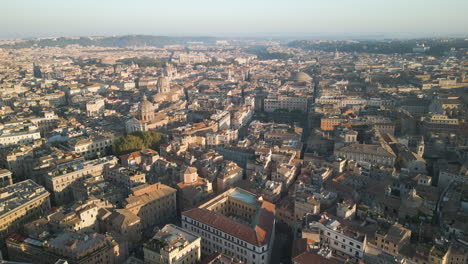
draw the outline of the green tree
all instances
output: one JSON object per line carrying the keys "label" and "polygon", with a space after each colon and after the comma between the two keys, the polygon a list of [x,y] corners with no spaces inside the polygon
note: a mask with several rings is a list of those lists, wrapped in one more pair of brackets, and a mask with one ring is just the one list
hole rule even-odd
{"label": "green tree", "polygon": [[148,131],[142,132],[144,131],[137,131],[139,132],[135,132],[132,134],[142,139],[143,145],[146,148],[158,149],[161,139],[161,134],[152,131]]}
{"label": "green tree", "polygon": [[147,148],[158,149],[161,142],[161,134],[151,131],[138,131],[125,136],[123,136],[116,140],[113,146],[113,150],[114,154],[119,155],[126,154]]}

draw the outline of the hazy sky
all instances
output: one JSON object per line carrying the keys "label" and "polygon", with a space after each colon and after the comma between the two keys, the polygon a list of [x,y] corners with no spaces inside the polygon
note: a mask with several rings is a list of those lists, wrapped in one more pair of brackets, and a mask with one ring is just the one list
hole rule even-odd
{"label": "hazy sky", "polygon": [[286,0],[168,0],[164,1],[156,0],[0,0],[0,37],[65,36],[143,34],[165,35],[253,35],[257,33],[268,34],[351,34],[412,32],[441,35],[452,33],[468,33],[468,0]]}

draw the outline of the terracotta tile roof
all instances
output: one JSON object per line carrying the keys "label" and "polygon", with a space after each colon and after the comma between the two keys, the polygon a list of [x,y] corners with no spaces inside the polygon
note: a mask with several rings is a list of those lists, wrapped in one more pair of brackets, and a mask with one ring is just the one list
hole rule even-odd
{"label": "terracotta tile roof", "polygon": [[222,231],[228,234],[252,244],[258,245],[257,237],[253,229],[245,225],[243,225],[229,218],[219,214],[213,212],[207,209],[195,208],[182,213],[184,215],[190,217],[198,221],[217,229]]}
{"label": "terracotta tile roof", "polygon": [[137,152],[128,153],[130,154],[121,155],[120,158],[123,160],[132,160],[142,156],[140,151],[135,151]]}
{"label": "terracotta tile roof", "polygon": [[183,212],[182,214],[219,230],[249,243],[254,245],[261,246],[269,242],[273,227],[274,219],[275,205],[263,200],[260,210],[257,225],[253,228],[242,224],[222,215],[203,208],[196,208]]}
{"label": "terracotta tile roof", "polygon": [[309,252],[305,252],[297,256],[292,259],[293,263],[304,264],[337,264],[336,262],[325,258],[316,254]]}
{"label": "terracotta tile roof", "polygon": [[120,158],[122,160],[132,160],[140,157],[144,155],[154,154],[158,154],[158,152],[149,148],[138,151],[137,151],[127,154],[121,155]]}
{"label": "terracotta tile roof", "polygon": [[126,204],[127,204],[126,208],[130,208],[137,205],[142,205],[167,196],[172,195],[177,192],[177,190],[168,186],[163,184],[158,183],[153,185],[143,184],[138,186],[131,189],[132,193],[129,197],[126,198]]}

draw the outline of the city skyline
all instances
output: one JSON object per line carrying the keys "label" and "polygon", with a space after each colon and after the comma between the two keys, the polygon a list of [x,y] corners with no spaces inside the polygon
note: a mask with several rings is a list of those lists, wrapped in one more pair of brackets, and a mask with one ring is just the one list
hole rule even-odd
{"label": "city skyline", "polygon": [[0,263],[74,264],[468,264],[468,15],[468,0],[329,0],[179,1],[119,0],[3,0],[0,33]]}
{"label": "city skyline", "polygon": [[371,1],[367,0],[349,1],[334,0],[330,1],[259,1],[251,2],[243,0],[228,4],[210,0],[169,2],[143,0],[134,2],[116,1],[70,1],[65,5],[55,0],[37,1],[22,0],[4,2],[4,14],[0,19],[0,24],[7,25],[0,30],[0,38],[18,38],[60,36],[99,36],[141,34],[150,35],[188,36],[201,35],[227,37],[328,37],[332,38],[355,37],[402,37],[467,36],[468,17],[463,14],[468,7],[468,2],[459,0],[439,1]]}

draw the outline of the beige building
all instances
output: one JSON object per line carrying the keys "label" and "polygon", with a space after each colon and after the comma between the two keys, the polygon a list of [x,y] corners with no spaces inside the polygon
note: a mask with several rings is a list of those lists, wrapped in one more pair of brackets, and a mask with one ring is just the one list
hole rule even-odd
{"label": "beige building", "polygon": [[31,180],[26,180],[0,189],[0,238],[3,239],[5,235],[15,231],[22,227],[23,224],[29,221],[42,217],[50,208],[49,192],[43,187]]}
{"label": "beige building", "polygon": [[55,227],[58,229],[63,229],[76,232],[80,232],[97,231],[97,221],[98,211],[100,206],[96,204],[92,199],[87,201],[81,201],[77,202],[68,208],[61,208],[61,210],[58,210],[47,216],[47,220],[49,221],[50,225]]}
{"label": "beige building", "polygon": [[112,146],[117,138],[114,134],[104,134],[98,135],[90,137],[85,138],[81,137],[77,139],[72,139],[69,144],[72,152],[73,151],[87,158],[92,158],[98,156],[98,154],[102,155],[107,153],[107,152]]}
{"label": "beige building", "polygon": [[106,209],[101,209],[99,213],[99,217],[101,232],[111,232],[119,234],[120,238],[128,243],[128,247],[131,248],[138,246],[141,239],[142,233],[141,219],[130,211],[126,209],[117,209],[110,211]]}
{"label": "beige building", "polygon": [[32,171],[33,167],[33,162],[34,158],[33,155],[34,145],[33,144],[27,145],[18,146],[12,149],[5,153],[5,156],[3,160],[1,160],[2,166],[3,166],[14,174],[16,178],[24,179],[26,175]]}
{"label": "beige building", "polygon": [[144,256],[144,263],[149,264],[192,264],[199,263],[201,256],[201,238],[180,227],[170,224],[168,224],[155,234],[153,238],[143,246]]}
{"label": "beige building", "polygon": [[393,225],[386,231],[380,231],[375,234],[375,243],[378,248],[387,253],[394,256],[398,255],[401,248],[410,242],[411,232],[410,230],[397,223]]}
{"label": "beige building", "polygon": [[236,182],[240,180],[242,180],[243,171],[241,167],[240,167],[235,163],[231,161],[227,161],[223,168],[221,170],[217,177],[216,181],[217,187],[217,192],[222,192],[230,188]]}
{"label": "beige building", "polygon": [[88,117],[92,117],[101,116],[104,114],[105,107],[105,103],[103,99],[97,99],[86,103],[86,113]]}
{"label": "beige building", "polygon": [[61,164],[61,166],[56,168],[48,173],[46,177],[46,188],[53,193],[53,199],[56,204],[62,204],[71,201],[72,193],[71,184],[77,180],[87,175],[91,175],[96,176],[102,174],[103,171],[116,165],[118,160],[114,155],[88,161],[75,161],[68,163]]}
{"label": "beige building", "polygon": [[363,162],[377,165],[394,166],[396,158],[396,156],[392,149],[385,143],[379,144],[360,144],[356,143],[341,148],[335,151],[335,155],[347,159],[354,160],[358,162]]}
{"label": "beige building", "polygon": [[39,128],[35,125],[29,122],[13,122],[15,123],[0,124],[0,148],[7,147],[12,145],[23,144],[30,144],[35,140],[41,138]]}
{"label": "beige building", "polygon": [[125,208],[134,214],[141,218],[142,228],[164,225],[176,217],[177,211],[176,190],[166,185],[159,183],[157,183],[152,185],[144,184],[138,186],[131,189],[131,193],[125,202]]}
{"label": "beige building", "polygon": [[294,213],[296,221],[302,221],[303,217],[307,214],[319,214],[320,212],[320,201],[316,200],[311,196],[307,196],[309,197],[296,197],[294,203]]}
{"label": "beige building", "polygon": [[348,200],[345,200],[345,201],[337,203],[336,215],[341,218],[346,219],[352,219],[354,216],[356,212],[356,203],[353,202]]}
{"label": "beige building", "polygon": [[222,130],[215,133],[208,133],[206,136],[206,143],[208,146],[225,145],[229,144],[233,142],[238,139],[238,132],[237,130],[233,130],[227,129],[229,130]]}
{"label": "beige building", "polygon": [[308,100],[309,99],[305,96],[292,96],[280,95],[280,96],[272,98],[268,98],[264,100],[264,108],[265,112],[274,112],[278,110],[283,109],[290,111],[294,111],[295,110],[303,112],[307,112]]}
{"label": "beige building", "polygon": [[127,189],[130,189],[142,184],[146,183],[146,174],[132,168],[126,167],[115,167],[106,171],[104,177],[107,181],[113,182]]}
{"label": "beige building", "polygon": [[64,232],[58,234],[44,242],[29,238],[25,238],[18,235],[14,235],[9,237],[6,242],[10,260],[42,264],[56,263],[60,259],[65,259],[70,264],[90,264],[107,263],[111,264],[118,263],[122,263],[128,253],[110,236],[96,233],[86,234],[82,234],[71,232]]}
{"label": "beige building", "polygon": [[12,174],[9,170],[5,169],[0,169],[0,188],[6,187],[7,186],[13,184],[12,178]]}

